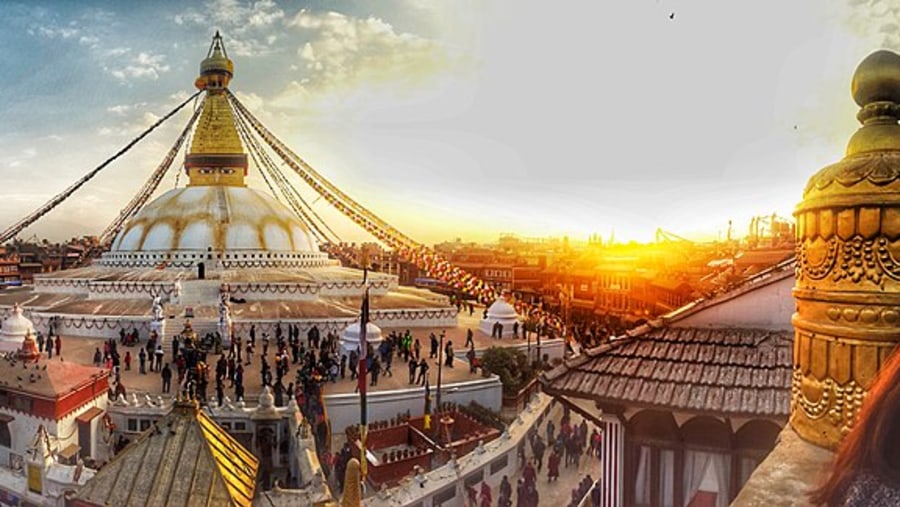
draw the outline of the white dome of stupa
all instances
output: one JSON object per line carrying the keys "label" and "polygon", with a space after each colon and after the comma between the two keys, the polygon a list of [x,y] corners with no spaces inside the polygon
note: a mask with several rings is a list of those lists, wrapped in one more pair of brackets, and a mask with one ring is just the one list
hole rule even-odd
{"label": "white dome of stupa", "polygon": [[[358,349],[360,338],[360,322],[354,322],[347,327],[340,336],[341,348],[341,352],[349,356],[350,352]],[[369,322],[366,327],[366,342],[372,345],[376,350],[383,340],[381,329],[373,323]]]}
{"label": "white dome of stupa", "polygon": [[507,319],[513,319],[517,318],[517,314],[513,306],[507,302],[505,298],[501,296],[488,308],[488,319],[492,318],[500,320]]}
{"label": "white dome of stupa", "polygon": [[111,252],[129,252],[152,251],[156,252],[195,251],[229,251],[318,252],[318,246],[308,229],[289,209],[266,194],[246,187],[232,186],[190,186],[183,188],[170,190],[147,205],[127,222],[112,244]]}
{"label": "white dome of stupa", "polygon": [[2,322],[2,328],[0,328],[0,352],[18,351],[21,347],[24,339],[27,334],[35,335],[33,323],[23,315],[22,308],[16,303],[10,316]]}

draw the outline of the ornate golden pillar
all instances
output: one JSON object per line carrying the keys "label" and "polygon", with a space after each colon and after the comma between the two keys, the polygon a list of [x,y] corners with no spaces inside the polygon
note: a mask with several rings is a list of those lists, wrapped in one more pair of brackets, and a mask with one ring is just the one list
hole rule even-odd
{"label": "ornate golden pillar", "polygon": [[794,292],[797,310],[793,317],[795,334],[790,424],[802,438],[822,447],[834,448],[852,427],[872,379],[900,338],[900,177],[900,55],[887,51],[877,51],[863,60],[853,76],[852,91],[854,99],[861,108],[856,117],[863,125],[851,138],[844,159],[821,170],[809,180],[801,203],[796,207],[798,264]]}

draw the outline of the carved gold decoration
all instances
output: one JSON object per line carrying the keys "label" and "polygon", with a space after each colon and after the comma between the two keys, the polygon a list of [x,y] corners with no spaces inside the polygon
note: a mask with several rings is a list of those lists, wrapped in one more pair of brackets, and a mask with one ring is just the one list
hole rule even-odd
{"label": "carved gold decoration", "polygon": [[[829,426],[836,428],[841,439],[851,430],[865,398],[866,390],[852,380],[845,385],[841,385],[830,378],[826,378],[823,382],[811,383],[803,375],[798,368],[793,371],[793,379],[791,405],[792,412],[800,411],[807,421],[818,421],[824,418]],[[815,398],[808,394],[815,391]]]}
{"label": "carved gold decoration", "polygon": [[855,73],[852,86],[854,99],[861,108],[857,117],[863,125],[849,141],[845,159],[823,169],[811,178],[794,213],[797,220],[797,264],[794,295],[798,307],[793,319],[795,331],[794,362],[791,396],[791,424],[801,437],[822,447],[835,448],[843,437],[853,428],[867,392],[878,370],[900,339],[900,229],[900,55],[880,50],[864,60]]}
{"label": "carved gold decoration", "polygon": [[362,498],[362,491],[360,467],[359,461],[355,458],[351,458],[347,464],[345,475],[343,495],[340,502],[341,507],[360,507]]}

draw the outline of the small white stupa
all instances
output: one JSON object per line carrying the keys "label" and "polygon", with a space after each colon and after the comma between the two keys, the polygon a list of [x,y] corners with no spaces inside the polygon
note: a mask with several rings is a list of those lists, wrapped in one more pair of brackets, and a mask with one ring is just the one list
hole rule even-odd
{"label": "small white stupa", "polygon": [[5,320],[4,320],[0,329],[0,353],[12,352],[17,351],[21,348],[26,335],[36,336],[33,324],[30,320],[23,315],[22,309],[17,302],[12,309],[12,314]]}
{"label": "small white stupa", "polygon": [[515,323],[519,321],[519,317],[516,312],[513,306],[506,300],[506,296],[502,294],[487,310],[487,318],[481,320],[479,326],[479,330],[489,336],[494,336],[494,325],[499,322],[502,326],[501,338],[506,338],[513,337],[513,328]]}
{"label": "small white stupa", "polygon": [[[360,339],[360,322],[355,322],[347,327],[340,336],[341,354],[345,354],[349,357],[351,351],[358,350]],[[378,348],[383,340],[381,329],[376,325],[369,322],[366,327],[366,342],[371,345],[376,352]]]}

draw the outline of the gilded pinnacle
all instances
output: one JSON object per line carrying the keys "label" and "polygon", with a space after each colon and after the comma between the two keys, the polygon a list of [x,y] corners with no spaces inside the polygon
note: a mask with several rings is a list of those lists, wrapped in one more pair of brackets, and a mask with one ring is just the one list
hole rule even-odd
{"label": "gilded pinnacle", "polygon": [[887,50],[880,50],[871,54],[860,63],[854,74],[851,86],[852,94],[855,101],[861,108],[857,117],[863,125],[854,135],[848,144],[847,155],[850,156],[861,153],[900,150],[900,126],[896,123],[900,117],[900,55]]}

